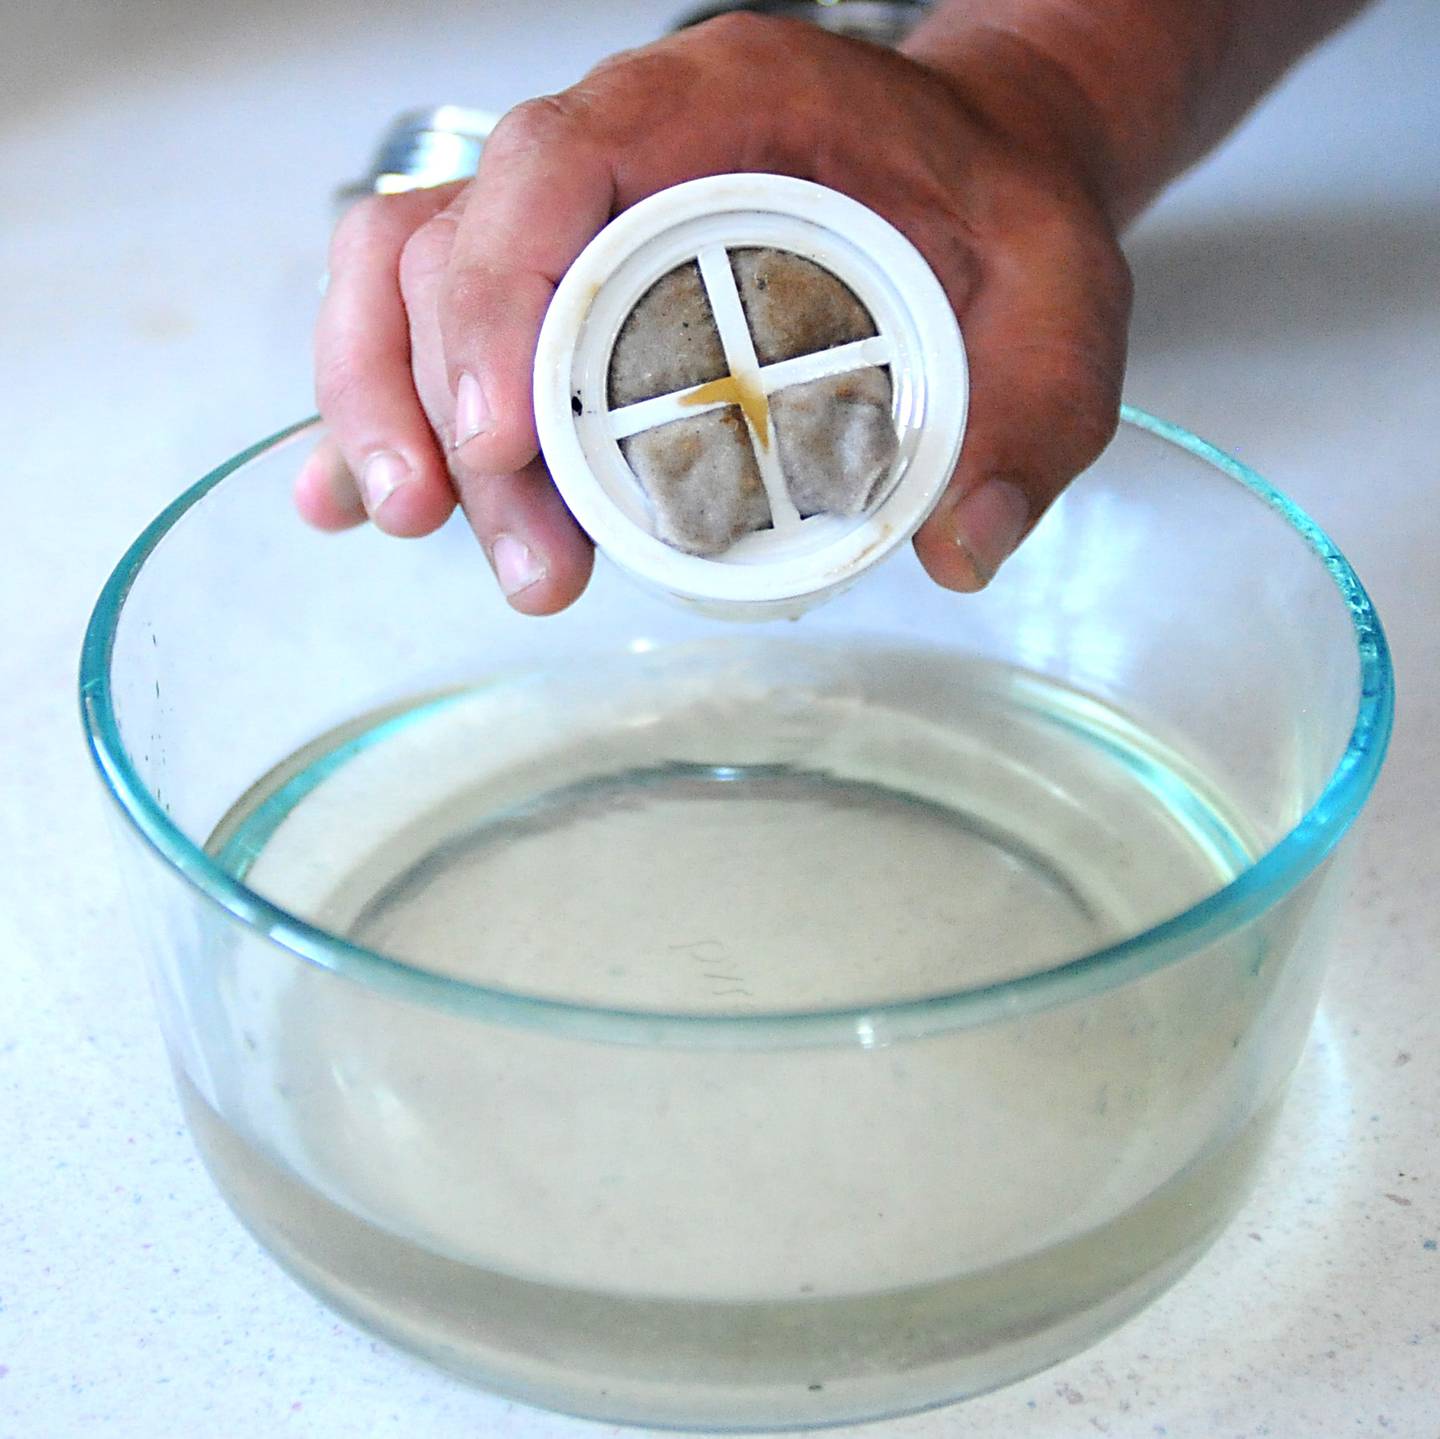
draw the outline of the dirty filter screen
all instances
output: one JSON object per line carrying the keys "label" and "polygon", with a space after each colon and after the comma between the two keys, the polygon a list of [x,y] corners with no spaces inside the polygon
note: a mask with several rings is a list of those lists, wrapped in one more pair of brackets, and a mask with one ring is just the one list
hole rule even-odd
{"label": "dirty filter screen", "polygon": [[891,380],[886,368],[863,363],[817,378],[783,384],[784,362],[866,340],[877,333],[872,317],[850,288],[822,267],[787,250],[745,247],[728,253],[728,272],[719,284],[693,260],[663,275],[639,300],[617,335],[608,369],[608,402],[613,411],[670,396],[692,414],[637,429],[620,440],[621,450],[650,503],[656,536],[678,550],[705,557],[721,554],[747,533],[791,526],[815,514],[861,515],[881,498],[899,446],[891,412]]}

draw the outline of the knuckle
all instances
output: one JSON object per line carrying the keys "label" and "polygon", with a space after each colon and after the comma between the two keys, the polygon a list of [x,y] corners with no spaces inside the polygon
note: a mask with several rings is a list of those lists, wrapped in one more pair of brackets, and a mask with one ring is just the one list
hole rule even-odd
{"label": "knuckle", "polygon": [[498,123],[487,141],[488,151],[515,149],[524,151],[563,141],[573,134],[582,121],[587,102],[575,90],[529,99],[509,110]]}
{"label": "knuckle", "polygon": [[396,222],[396,201],[400,197],[376,194],[364,196],[351,205],[336,225],[330,244],[330,262],[332,268],[351,261],[364,259],[387,240]]}
{"label": "knuckle", "polygon": [[457,222],[453,212],[443,211],[415,229],[404,242],[399,253],[398,276],[402,295],[408,305],[416,294],[430,283],[436,274],[444,270],[454,245]]}
{"label": "knuckle", "polygon": [[383,263],[393,265],[404,242],[416,231],[431,222],[451,218],[463,208],[471,182],[465,181],[386,194],[365,195],[353,202],[336,224],[330,241],[329,262],[332,271]]}

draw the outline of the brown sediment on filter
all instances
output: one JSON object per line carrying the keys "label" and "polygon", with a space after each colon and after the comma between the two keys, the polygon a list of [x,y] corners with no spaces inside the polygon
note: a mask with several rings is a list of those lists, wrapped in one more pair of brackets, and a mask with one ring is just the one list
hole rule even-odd
{"label": "brown sediment on filter", "polygon": [[898,441],[891,414],[891,379],[885,369],[873,366],[783,388],[769,398],[778,455],[790,498],[803,518],[821,512],[852,516],[863,514],[879,497],[897,454]]}
{"label": "brown sediment on filter", "polygon": [[848,557],[844,564],[826,572],[826,579],[835,579],[842,578],[857,567],[863,564],[890,539],[894,532],[894,526],[888,523],[880,525],[878,534],[859,552]]}
{"label": "brown sediment on filter", "polygon": [[[663,423],[620,440],[621,451],[649,500],[656,538],[688,554],[709,557],[721,554],[746,534],[821,513],[852,517],[864,514],[880,496],[897,454],[889,372],[872,365],[784,387],[769,396],[750,363],[744,337],[719,332],[698,261],[671,270],[647,291],[620,328],[608,367],[608,403],[613,410],[666,395],[679,408],[719,407]],[[822,267],[796,254],[767,247],[731,251],[730,267],[760,367],[872,337],[878,332],[872,317],[849,287]],[[731,300],[716,298],[728,323],[739,323]],[[783,486],[793,511],[776,488],[774,516],[766,483]]]}
{"label": "brown sediment on filter", "polygon": [[763,449],[769,449],[770,404],[768,399],[760,385],[750,378],[729,375],[721,379],[709,382],[682,396],[679,402],[684,407],[721,403],[737,405],[749,423],[755,438]]}
{"label": "brown sediment on filter", "polygon": [[656,537],[683,552],[703,556],[719,555],[746,534],[766,528],[770,522],[769,504],[740,408],[734,405],[656,427],[620,441],[621,450],[652,504]]}
{"label": "brown sediment on filter", "polygon": [[874,336],[878,332],[872,316],[847,285],[819,265],[793,253],[769,248],[750,248],[731,251],[731,264],[761,366]]}
{"label": "brown sediment on filter", "polygon": [[724,378],[728,372],[724,350],[697,263],[691,261],[665,274],[642,296],[620,330],[611,355],[608,373],[608,401],[611,407],[623,406]]}

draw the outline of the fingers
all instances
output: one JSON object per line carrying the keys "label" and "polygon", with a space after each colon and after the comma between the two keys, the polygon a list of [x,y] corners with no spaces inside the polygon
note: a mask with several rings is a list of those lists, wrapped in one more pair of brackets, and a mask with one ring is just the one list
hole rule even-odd
{"label": "fingers", "polygon": [[[541,324],[560,277],[616,210],[646,194],[695,175],[744,167],[745,125],[697,127],[691,124],[697,83],[710,76],[712,101],[727,115],[755,67],[704,63],[693,56],[698,31],[607,62],[566,94],[530,102],[509,113],[488,139],[474,184],[438,204],[406,196],[364,207],[337,235],[330,290],[317,339],[322,407],[371,517],[392,533],[419,534],[443,521],[450,500],[441,486],[446,467],[463,494],[466,511],[513,605],[529,613],[550,613],[576,598],[591,572],[592,548],[535,462],[538,451],[532,400],[534,352]],[[311,521],[334,527],[353,518],[340,476],[316,460],[297,486],[297,502]],[[754,26],[709,26],[726,44],[756,47]],[[737,97],[712,93],[728,83]]]}
{"label": "fingers", "polygon": [[593,564],[593,549],[587,537],[579,530],[540,460],[515,473],[486,477],[461,476],[459,484],[463,508],[494,569],[498,583],[510,604],[520,612],[533,615],[553,614],[571,604],[586,587]]}
{"label": "fingers", "polygon": [[581,122],[579,102],[557,97],[529,102],[508,113],[487,142],[477,179],[461,218],[439,304],[441,335],[454,410],[455,460],[458,470],[476,475],[514,472],[533,460],[538,450],[532,403],[533,362],[540,326],[558,280],[587,243],[611,217],[613,186],[609,157]]}
{"label": "fingers", "polygon": [[916,551],[930,575],[946,588],[969,591],[982,589],[1066,485],[1097,458],[1113,436],[1118,420],[1130,299],[1129,275],[1121,256],[1102,228],[1064,222],[1021,237],[984,255],[981,283],[961,317],[971,364],[971,416],[960,464],[945,497],[915,537]]}
{"label": "fingers", "polygon": [[[529,102],[510,112],[491,135],[450,244],[448,269],[428,308],[438,316],[443,367],[427,365],[428,345],[416,334],[416,366],[427,407],[449,406],[450,462],[469,518],[512,605],[526,614],[551,614],[579,596],[594,563],[591,544],[570,515],[539,462],[533,407],[533,366],[539,331],[557,284],[575,258],[620,206],[668,182],[643,156],[635,141],[646,125],[680,103],[679,68],[649,54],[616,59],[566,94]],[[406,295],[414,312],[427,265],[421,253],[433,242],[417,233],[413,279],[406,250]],[[617,176],[628,165],[645,176],[623,195]],[[669,156],[678,178],[695,166],[691,157]]]}
{"label": "fingers", "polygon": [[[756,46],[755,24],[715,22],[612,59],[563,94],[532,100],[508,112],[489,138],[457,228],[445,286],[439,300],[448,380],[455,408],[456,470],[479,475],[513,471],[529,463],[538,451],[532,408],[533,362],[539,331],[556,285],[582,249],[619,210],[682,179],[752,167],[753,97],[746,97],[756,66],[738,64],[742,43]],[[704,112],[722,117],[716,124],[696,123],[697,94],[704,94]]]}
{"label": "fingers", "polygon": [[[336,232],[331,284],[317,332],[318,391],[335,446],[316,452],[296,482],[296,504],[312,524],[341,529],[365,512],[391,534],[422,534],[444,522],[456,491],[512,605],[525,613],[552,614],[581,593],[593,563],[591,549],[538,462],[532,395],[535,346],[555,286],[578,254],[616,211],[679,180],[727,170],[788,169],[849,189],[909,229],[933,262],[962,318],[972,362],[971,422],[961,462],[946,495],[914,541],[921,560],[938,583],[961,591],[981,588],[1068,482],[1100,453],[1117,423],[1129,298],[1128,272],[1103,222],[1078,212],[1051,185],[1021,187],[1039,200],[1022,225],[1011,225],[1009,156],[935,85],[913,87],[908,132],[876,162],[872,136],[834,105],[835,71],[867,71],[864,48],[831,52],[803,26],[791,32],[751,18],[714,23],[608,63],[570,91],[518,107],[495,128],[470,186],[363,202]],[[752,99],[773,73],[794,82],[784,124]],[[908,77],[889,56],[869,79],[884,95]],[[972,154],[964,187],[955,185],[954,156]],[[697,94],[716,123],[695,124]]]}
{"label": "fingers", "polygon": [[[453,199],[456,186],[362,200],[339,222],[331,248],[330,280],[316,328],[317,396],[336,448],[356,482],[366,512],[379,528],[396,535],[421,535],[436,529],[450,514],[455,502],[444,460],[418,398],[411,372],[409,324],[397,277],[400,254],[411,232]],[[337,517],[320,497],[321,480],[305,479],[305,514],[325,518]]]}
{"label": "fingers", "polygon": [[414,377],[429,419],[448,447],[447,458],[473,528],[511,605],[524,614],[549,614],[565,607],[581,593],[592,569],[592,549],[540,465],[533,409],[533,365],[538,332],[556,284],[576,255],[609,218],[612,200],[608,170],[597,151],[564,132],[559,102],[537,102],[512,112],[491,136],[462,215],[439,214],[414,234],[401,257],[402,292],[409,312]]}
{"label": "fingers", "polygon": [[294,487],[294,498],[297,510],[306,522],[323,531],[341,531],[363,523],[367,517],[355,480],[332,438],[325,436],[300,468]]}

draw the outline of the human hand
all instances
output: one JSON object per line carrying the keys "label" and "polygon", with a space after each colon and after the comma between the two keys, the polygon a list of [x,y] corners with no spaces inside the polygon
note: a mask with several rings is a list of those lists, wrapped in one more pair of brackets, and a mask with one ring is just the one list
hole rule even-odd
{"label": "human hand", "polygon": [[955,590],[980,589],[1066,484],[1101,452],[1117,422],[1130,294],[1128,272],[1081,148],[1060,118],[1037,126],[1032,104],[1012,125],[1014,84],[988,86],[984,72],[953,73],[803,24],[736,13],[606,61],[572,89],[513,109],[489,138],[473,182],[361,201],[338,226],[316,341],[317,396],[331,436],[297,478],[296,505],[313,525],[336,530],[369,518],[391,535],[424,535],[445,521],[458,498],[513,607],[529,614],[555,613],[578,597],[590,574],[592,550],[549,480],[539,455],[530,391],[536,339],[554,288],[580,250],[612,216],[652,193],[698,175],[767,170],[807,178],[847,193],[888,218],[929,260],[961,321],[971,362],[970,422],[960,463],[945,495],[914,540],[920,559],[936,582]]}

